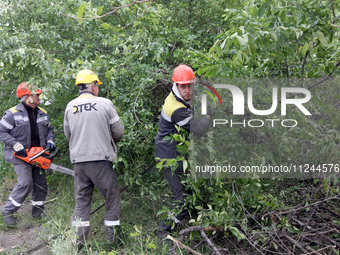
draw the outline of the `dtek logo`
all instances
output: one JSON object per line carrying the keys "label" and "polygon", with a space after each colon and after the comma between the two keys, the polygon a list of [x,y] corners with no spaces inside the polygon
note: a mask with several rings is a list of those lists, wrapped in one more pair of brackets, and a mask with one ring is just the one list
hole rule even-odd
{"label": "dtek logo", "polygon": [[[311,94],[308,90],[303,88],[289,87],[281,87],[281,115],[287,115],[287,105],[294,105],[305,115],[313,115],[302,105],[308,102],[311,98]],[[207,87],[216,95],[220,102],[222,107],[222,101],[219,95],[215,89],[228,89],[232,95],[233,115],[244,115],[245,109],[245,97],[241,89],[234,85],[226,84],[216,84],[212,86],[205,84],[203,84]],[[270,108],[266,110],[261,110],[255,109],[253,102],[253,88],[248,86],[247,91],[247,105],[250,112],[256,115],[262,116],[266,116],[274,113],[278,106],[278,88],[273,86],[272,90],[272,104]],[[201,100],[201,114],[206,116],[207,112],[207,94],[211,97],[216,105],[217,105],[216,101],[213,96],[210,92],[204,89],[207,93],[202,95]],[[304,94],[304,98],[287,98],[287,94],[297,93]],[[261,127],[264,122],[261,120],[256,119],[254,120],[249,120],[247,124],[251,123],[258,122],[258,125],[248,125],[254,127]],[[222,119],[215,119],[213,124],[225,124],[229,121]],[[282,124],[283,126],[292,127],[297,126],[297,120],[282,120],[281,123],[287,121],[295,122],[296,124],[292,126]],[[278,121],[278,118],[273,120],[265,120],[267,121],[271,121],[273,127],[274,121]],[[244,122],[240,123],[245,125],[245,119]],[[232,123],[232,119],[230,122]]]}
{"label": "dtek logo", "polygon": [[84,111],[89,111],[93,110],[97,111],[97,109],[95,107],[96,103],[93,104],[89,103],[85,103],[87,104],[82,104],[75,106],[73,106],[73,114],[80,113]]}

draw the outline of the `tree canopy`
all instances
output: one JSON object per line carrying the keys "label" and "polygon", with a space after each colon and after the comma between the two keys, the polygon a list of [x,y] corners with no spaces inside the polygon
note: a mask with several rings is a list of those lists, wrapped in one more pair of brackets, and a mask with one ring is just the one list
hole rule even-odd
{"label": "tree canopy", "polygon": [[[154,171],[149,182],[142,181],[142,170],[154,162],[154,139],[158,125],[158,118],[164,99],[171,89],[171,76],[173,68],[181,63],[192,67],[198,77],[203,79],[278,78],[285,80],[298,79],[314,79],[305,87],[313,91],[314,98],[312,103],[313,117],[302,119],[302,127],[294,130],[276,129],[275,135],[267,130],[255,130],[234,129],[230,131],[230,144],[227,148],[231,161],[254,163],[263,161],[270,162],[285,160],[286,154],[305,163],[315,159],[321,163],[339,163],[340,125],[340,78],[339,74],[340,56],[340,0],[299,0],[295,1],[275,0],[234,0],[230,1],[214,0],[181,1],[147,0],[136,1],[120,0],[114,1],[94,0],[90,1],[72,0],[67,1],[57,0],[2,0],[0,4],[0,47],[1,51],[0,68],[0,108],[2,112],[16,104],[15,91],[18,84],[25,81],[36,84],[43,89],[44,108],[48,110],[56,135],[56,144],[60,151],[58,163],[69,167],[68,144],[62,130],[64,110],[68,102],[79,93],[75,84],[76,73],[83,69],[90,69],[97,73],[102,83],[99,94],[112,100],[125,126],[125,137],[119,144],[119,156],[115,168],[122,183],[137,185],[142,195],[149,194],[156,199],[156,188],[161,178],[161,171]],[[245,209],[239,203],[238,196],[233,195],[239,188],[249,213],[262,213],[268,210],[281,208],[282,204],[266,189],[270,184],[262,180],[199,180],[188,177],[183,182],[194,191],[189,198],[193,210],[192,223],[200,226],[203,217],[207,218],[206,225],[217,225],[229,230],[240,240],[247,238],[234,224],[242,225]],[[1,161],[0,177],[10,168]],[[269,97],[263,96],[263,103],[269,102]],[[265,155],[255,154],[265,148]],[[215,155],[221,156],[221,152],[215,151]],[[204,209],[210,209],[204,216]]]}

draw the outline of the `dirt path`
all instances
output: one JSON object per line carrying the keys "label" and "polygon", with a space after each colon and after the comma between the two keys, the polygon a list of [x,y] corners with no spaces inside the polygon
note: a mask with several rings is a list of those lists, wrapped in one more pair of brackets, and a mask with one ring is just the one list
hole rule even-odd
{"label": "dirt path", "polygon": [[[2,224],[0,234],[0,253],[9,254],[19,254],[27,251],[43,243],[44,243],[42,236],[40,233],[42,228],[43,220],[33,220],[31,214],[31,206],[29,201],[25,201],[20,209],[17,214],[18,223],[16,228],[8,228]],[[29,254],[35,254],[33,255],[43,254],[45,255],[52,254],[49,250],[47,245],[38,250],[30,252]],[[4,206],[2,201],[1,208]]]}
{"label": "dirt path", "polygon": [[[14,228],[8,228],[0,219],[0,254],[19,254],[23,252],[26,252],[44,242],[40,233],[42,229],[42,224],[46,221],[42,220],[34,220],[31,215],[32,208],[29,199],[26,199],[17,213],[16,217],[18,220],[18,225]],[[9,195],[11,191],[15,184],[16,180],[11,179],[4,182],[1,188],[2,191],[0,195],[0,210],[2,211],[3,207],[7,201]],[[29,253],[35,255],[41,254],[48,255],[53,254],[49,251],[48,246],[45,246],[40,249]],[[48,205],[48,204],[44,206],[48,209]]]}

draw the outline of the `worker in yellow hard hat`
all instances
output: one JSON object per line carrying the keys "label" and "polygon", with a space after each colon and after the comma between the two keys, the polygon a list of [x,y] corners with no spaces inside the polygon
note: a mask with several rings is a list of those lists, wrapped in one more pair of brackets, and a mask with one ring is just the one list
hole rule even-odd
{"label": "worker in yellow hard hat", "polygon": [[97,75],[92,70],[81,70],[76,77],[76,85],[79,89],[80,95],[69,103],[66,108],[64,118],[64,132],[69,142],[70,157],[71,161],[74,166],[75,175],[74,180],[74,190],[76,203],[72,218],[72,224],[77,232],[78,249],[82,246],[89,233],[90,227],[90,211],[92,195],[95,186],[105,198],[105,207],[104,224],[106,228],[106,238],[110,244],[120,242],[122,237],[120,225],[120,204],[119,191],[116,174],[112,168],[112,163],[117,157],[117,150],[116,143],[121,140],[124,132],[124,127],[112,102],[105,98],[98,96],[101,83]]}

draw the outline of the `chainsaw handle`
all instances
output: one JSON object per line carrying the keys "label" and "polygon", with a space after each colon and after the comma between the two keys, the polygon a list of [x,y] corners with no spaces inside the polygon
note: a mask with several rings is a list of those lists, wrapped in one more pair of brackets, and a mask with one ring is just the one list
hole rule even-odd
{"label": "chainsaw handle", "polygon": [[43,156],[48,159],[53,159],[53,157],[55,157],[58,153],[59,149],[56,149],[54,153],[52,154],[51,152],[49,155]]}

